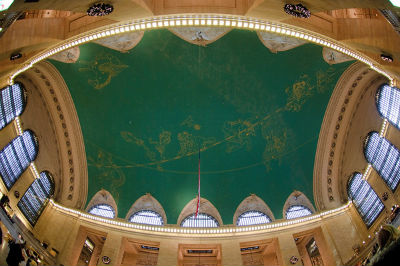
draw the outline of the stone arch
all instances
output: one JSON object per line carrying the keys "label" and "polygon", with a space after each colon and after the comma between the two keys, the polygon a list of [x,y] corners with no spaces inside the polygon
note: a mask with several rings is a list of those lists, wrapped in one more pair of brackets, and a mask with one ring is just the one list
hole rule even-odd
{"label": "stone arch", "polygon": [[251,195],[247,197],[240,203],[235,212],[233,219],[233,224],[235,225],[239,216],[243,213],[249,211],[259,211],[265,214],[274,222],[275,218],[272,212],[268,206],[261,198],[254,194],[251,194]]}
{"label": "stone arch", "polygon": [[125,218],[127,221],[130,217],[130,216],[139,211],[144,210],[150,210],[156,212],[162,216],[164,224],[167,224],[167,219],[166,214],[162,206],[150,193],[146,193],[146,194],[137,199],[132,205],[127,214]]}
{"label": "stone arch", "polygon": [[[220,226],[222,226],[223,225],[221,216],[220,215],[218,211],[215,207],[211,202],[204,198],[200,198],[200,202],[199,213],[205,213],[212,216],[213,217],[217,220]],[[183,220],[184,219],[188,216],[194,213],[195,213],[197,206],[197,198],[194,198],[186,204],[186,205],[182,210],[178,218],[177,223],[179,226]]]}
{"label": "stone arch", "polygon": [[84,209],[87,200],[88,182],[87,161],[83,137],[77,113],[69,89],[59,71],[50,62],[44,61],[37,64],[20,75],[16,78],[16,82],[20,82],[24,85],[27,95],[27,103],[25,111],[21,114],[20,119],[24,127],[32,129],[37,135],[40,141],[40,152],[35,162],[37,169],[47,169],[52,173],[55,183],[54,200],[68,207],[80,209]]}
{"label": "stone arch", "polygon": [[332,94],[325,112],[319,135],[316,153],[314,162],[313,181],[313,191],[314,201],[317,209],[321,211],[338,207],[348,202],[347,189],[348,177],[356,171],[363,173],[368,163],[364,158],[363,149],[365,136],[371,131],[379,131],[383,120],[378,113],[375,102],[376,100],[376,91],[382,83],[387,82],[387,78],[372,70],[366,65],[359,62],[356,62],[346,69],[338,81]]}
{"label": "stone arch", "polygon": [[286,211],[292,206],[296,205],[300,205],[304,206],[310,210],[313,212],[311,213],[315,213],[315,209],[311,202],[302,192],[298,191],[295,191],[290,194],[285,203],[282,211],[283,217],[284,219],[286,216]]}
{"label": "stone arch", "polygon": [[104,189],[102,189],[96,193],[92,198],[88,204],[86,208],[87,213],[93,206],[100,204],[105,204],[109,205],[114,209],[115,213],[115,218],[119,217],[118,216],[118,212],[117,205],[111,193]]}

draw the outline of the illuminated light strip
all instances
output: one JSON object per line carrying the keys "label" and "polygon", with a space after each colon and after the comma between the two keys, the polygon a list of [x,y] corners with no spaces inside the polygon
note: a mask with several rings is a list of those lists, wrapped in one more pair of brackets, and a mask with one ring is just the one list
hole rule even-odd
{"label": "illuminated light strip", "polygon": [[388,121],[386,118],[382,121],[384,122],[382,123],[379,136],[381,137],[385,137],[388,127]]}
{"label": "illuminated light strip", "polygon": [[31,162],[30,166],[31,166],[35,175],[35,178],[38,179],[40,178],[39,172],[37,170],[36,166],[34,162]]}
{"label": "illuminated light strip", "polygon": [[182,27],[196,25],[203,25],[223,27],[243,28],[260,30],[270,32],[275,32],[279,34],[306,40],[310,42],[325,46],[347,55],[366,64],[372,69],[386,77],[393,83],[394,78],[388,73],[374,65],[373,60],[353,50],[334,40],[324,36],[288,25],[269,22],[269,21],[240,16],[230,15],[202,14],[181,14],[183,15],[161,16],[156,16],[107,26],[97,30],[79,35],[61,43],[57,46],[50,49],[32,58],[27,65],[23,66],[11,75],[9,79],[9,84],[11,84],[16,76],[28,69],[33,65],[57,53],[80,45],[87,42],[98,39],[105,38],[112,35],[141,30],[148,29],[171,27]]}
{"label": "illuminated light strip", "polygon": [[100,222],[111,225],[115,225],[129,229],[133,229],[158,232],[176,233],[185,234],[198,234],[202,235],[209,234],[226,234],[244,232],[248,232],[278,228],[302,223],[312,221],[310,222],[316,221],[326,216],[343,212],[351,206],[352,202],[350,201],[346,204],[338,208],[301,218],[272,223],[262,225],[243,227],[245,226],[237,227],[210,229],[206,228],[198,229],[163,226],[143,225],[130,223],[128,222],[115,220],[92,215],[88,213],[65,207],[57,203],[50,199],[50,202],[56,209],[65,213],[77,215],[89,220],[99,221]]}
{"label": "illuminated light strip", "polygon": [[16,119],[14,119],[17,131],[17,134],[20,136],[22,136],[23,132],[21,124],[19,117],[18,115],[17,117],[14,118]]}
{"label": "illuminated light strip", "polygon": [[367,180],[371,172],[372,166],[372,165],[368,163],[366,170],[365,170],[363,175],[362,178],[363,180]]}

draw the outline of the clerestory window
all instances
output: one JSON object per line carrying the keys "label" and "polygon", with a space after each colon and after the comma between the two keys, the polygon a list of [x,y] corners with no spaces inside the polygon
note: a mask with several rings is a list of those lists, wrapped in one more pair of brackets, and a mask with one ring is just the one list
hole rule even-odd
{"label": "clerestory window", "polygon": [[0,174],[4,183],[9,190],[21,175],[27,168],[31,162],[35,160],[38,152],[38,143],[36,138],[33,132],[29,130],[24,131],[22,135],[15,138],[3,148],[0,152]]}
{"label": "clerestory window", "polygon": [[50,173],[46,171],[40,173],[40,178],[34,180],[34,181],[30,186],[21,199],[18,203],[18,207],[30,223],[34,226],[39,218],[47,203],[49,198],[53,195],[54,191],[54,182],[52,177]]}
{"label": "clerestory window", "polygon": [[355,173],[349,181],[348,186],[348,195],[350,199],[354,202],[356,208],[360,214],[367,226],[370,226],[376,219],[384,208],[384,206],[382,202],[378,196],[366,180],[362,179],[362,173]]}

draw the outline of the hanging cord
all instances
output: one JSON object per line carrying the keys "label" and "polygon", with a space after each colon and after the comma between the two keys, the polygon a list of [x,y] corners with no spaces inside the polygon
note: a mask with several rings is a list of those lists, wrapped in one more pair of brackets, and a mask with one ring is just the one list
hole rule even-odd
{"label": "hanging cord", "polygon": [[196,219],[199,211],[200,203],[200,149],[199,149],[198,166],[198,195],[197,206],[195,216]]}

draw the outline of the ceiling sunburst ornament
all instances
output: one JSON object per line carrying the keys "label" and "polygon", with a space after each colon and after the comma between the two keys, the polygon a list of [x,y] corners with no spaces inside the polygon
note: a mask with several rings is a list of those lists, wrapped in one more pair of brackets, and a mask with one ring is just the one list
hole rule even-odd
{"label": "ceiling sunburst ornament", "polygon": [[104,16],[108,15],[113,12],[114,8],[111,4],[105,3],[96,3],[89,7],[89,8],[87,11],[87,15],[90,16]]}
{"label": "ceiling sunburst ornament", "polygon": [[304,6],[301,4],[293,5],[295,4],[285,4],[284,9],[284,10],[286,13],[299,18],[308,18],[311,16],[311,12]]}

